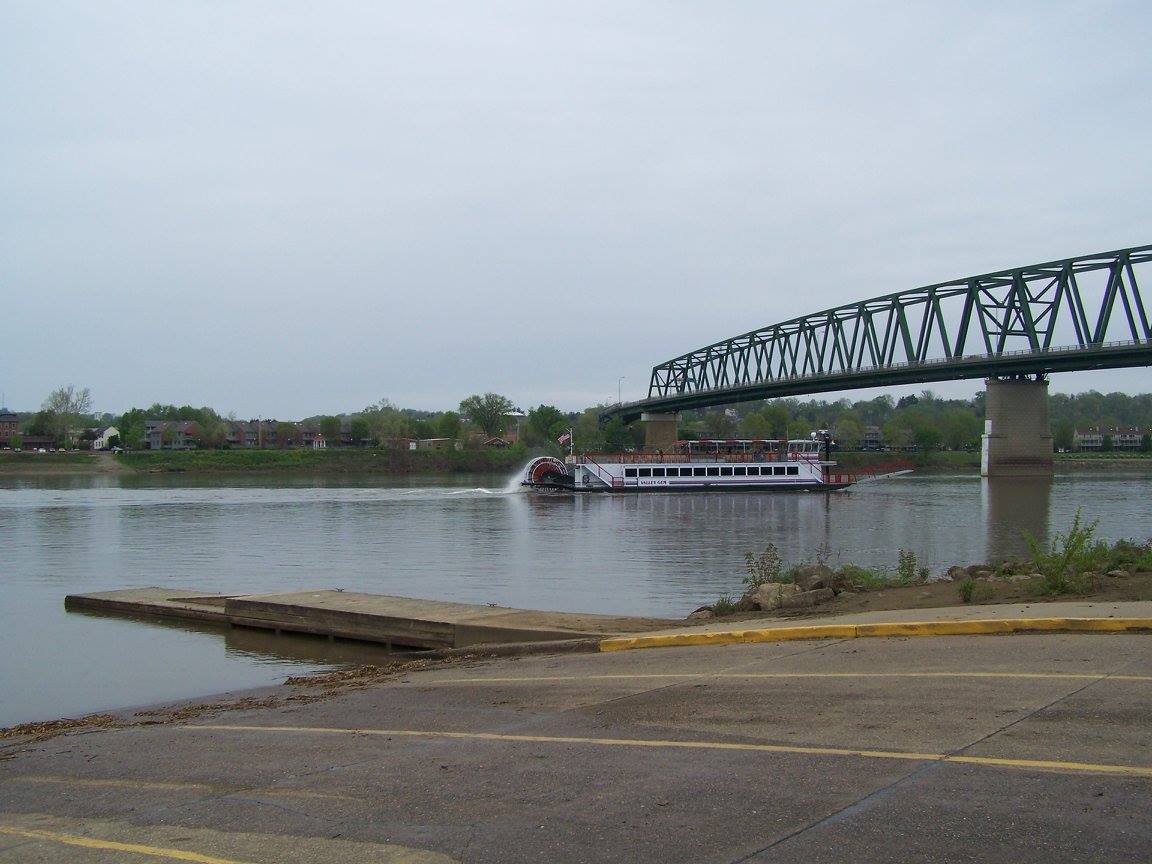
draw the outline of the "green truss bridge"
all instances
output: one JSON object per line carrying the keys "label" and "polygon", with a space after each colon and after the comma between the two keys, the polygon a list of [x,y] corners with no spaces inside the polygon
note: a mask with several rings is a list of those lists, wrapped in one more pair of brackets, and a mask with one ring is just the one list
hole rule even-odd
{"label": "green truss bridge", "polygon": [[845,305],[771,325],[700,348],[653,367],[647,399],[613,406],[601,413],[602,423],[617,416],[630,423],[646,413],[657,414],[768,398],[905,384],[976,378],[1007,378],[1067,371],[1152,365],[1152,328],[1137,277],[1149,278],[1152,244],[1016,268],[926,286]]}

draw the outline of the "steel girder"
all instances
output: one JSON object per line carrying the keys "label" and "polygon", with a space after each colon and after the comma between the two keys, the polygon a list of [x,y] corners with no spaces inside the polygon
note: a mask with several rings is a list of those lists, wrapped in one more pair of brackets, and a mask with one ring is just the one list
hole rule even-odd
{"label": "steel girder", "polygon": [[770,397],[929,381],[1152,364],[1152,327],[1137,279],[1138,269],[1152,260],[1152,245],[1076,257],[945,282],[853,303],[765,327],[696,350],[653,367],[648,399],[611,408],[601,415],[602,421],[617,415],[630,422],[643,412],[680,410]]}

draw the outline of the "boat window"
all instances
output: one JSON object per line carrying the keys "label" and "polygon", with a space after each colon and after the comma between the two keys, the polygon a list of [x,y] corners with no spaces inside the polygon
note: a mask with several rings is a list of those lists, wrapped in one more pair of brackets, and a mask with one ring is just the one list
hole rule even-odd
{"label": "boat window", "polygon": [[706,476],[706,469],[702,467],[696,467],[691,469],[693,476]]}
{"label": "boat window", "polygon": [[637,468],[625,468],[625,477],[637,477]]}
{"label": "boat window", "polygon": [[774,475],[781,475],[785,474],[785,467],[778,466],[773,468]]}
{"label": "boat window", "polygon": [[665,468],[660,468],[655,468],[651,469],[653,477],[665,477]]}
{"label": "boat window", "polygon": [[760,468],[757,466],[751,466],[747,468],[747,474],[750,476],[759,476],[760,472]]}
{"label": "boat window", "polygon": [[639,477],[652,477],[652,469],[648,468],[638,468]]}
{"label": "boat window", "polygon": [[734,472],[735,476],[745,476],[750,469],[741,466],[734,468]]}
{"label": "boat window", "polygon": [[713,466],[707,468],[707,476],[719,476],[720,472],[719,467]]}
{"label": "boat window", "polygon": [[733,476],[733,468],[725,466],[721,468],[720,472],[721,476]]}
{"label": "boat window", "polygon": [[798,475],[798,466],[787,466],[787,475]]}

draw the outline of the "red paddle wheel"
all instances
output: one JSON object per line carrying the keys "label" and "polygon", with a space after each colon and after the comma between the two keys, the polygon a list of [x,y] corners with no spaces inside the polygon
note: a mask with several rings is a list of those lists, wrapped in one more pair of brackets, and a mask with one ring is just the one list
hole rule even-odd
{"label": "red paddle wheel", "polygon": [[564,463],[555,457],[541,457],[530,462],[526,470],[526,477],[525,482],[532,485],[551,485],[561,478],[567,476],[567,469]]}

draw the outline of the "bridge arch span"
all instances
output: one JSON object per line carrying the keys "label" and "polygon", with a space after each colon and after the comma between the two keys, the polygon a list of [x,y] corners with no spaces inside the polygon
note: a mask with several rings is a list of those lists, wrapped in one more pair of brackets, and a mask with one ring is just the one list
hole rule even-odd
{"label": "bridge arch span", "polygon": [[629,423],[645,412],[670,412],[768,398],[904,384],[1152,365],[1152,325],[1139,283],[1151,279],[1152,244],[994,272],[916,288],[844,305],[754,330],[684,354],[653,367],[647,399],[610,407],[601,414],[602,423],[617,415]]}

